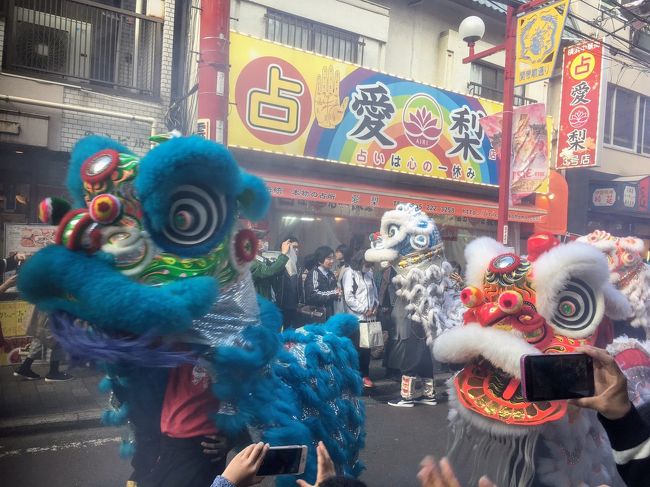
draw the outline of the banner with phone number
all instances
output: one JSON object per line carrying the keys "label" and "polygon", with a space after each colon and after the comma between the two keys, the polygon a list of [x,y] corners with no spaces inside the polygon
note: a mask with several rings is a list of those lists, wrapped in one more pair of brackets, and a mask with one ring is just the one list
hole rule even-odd
{"label": "banner with phone number", "polygon": [[492,185],[498,184],[497,156],[479,122],[481,118],[502,111],[502,106],[495,102],[472,97],[374,71],[351,64],[231,31],[230,103],[235,105],[228,118],[228,138],[230,146],[278,153],[370,168],[449,180]]}

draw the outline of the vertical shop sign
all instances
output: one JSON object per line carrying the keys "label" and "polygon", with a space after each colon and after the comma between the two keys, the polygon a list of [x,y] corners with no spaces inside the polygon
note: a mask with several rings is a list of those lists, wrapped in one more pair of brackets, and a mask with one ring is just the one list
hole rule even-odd
{"label": "vertical shop sign", "polygon": [[587,41],[565,48],[564,53],[560,121],[558,141],[558,155],[556,159],[556,169],[563,169],[598,166],[597,154],[602,87],[603,47],[601,43],[594,41]]}
{"label": "vertical shop sign", "polygon": [[521,16],[517,20],[515,85],[519,86],[549,78],[554,68],[566,17],[568,10],[569,0],[563,0]]}

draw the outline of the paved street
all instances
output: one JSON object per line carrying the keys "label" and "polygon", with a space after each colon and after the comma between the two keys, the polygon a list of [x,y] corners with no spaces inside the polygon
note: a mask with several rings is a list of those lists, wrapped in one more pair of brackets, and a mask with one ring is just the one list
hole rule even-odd
{"label": "paved street", "polygon": [[[0,437],[0,459],[1,485],[9,487],[33,487],[46,485],[52,487],[122,487],[129,472],[129,462],[120,459],[118,452],[121,432],[119,428],[94,428],[71,429],[68,425],[64,430],[50,430],[46,432]],[[407,487],[417,485],[415,478],[419,461],[426,453],[443,454],[447,440],[446,416],[447,412],[446,404],[435,406],[421,405],[411,409],[394,408],[385,404],[385,400],[398,393],[398,383],[380,379],[372,396],[366,398],[367,412],[367,442],[362,457],[368,468],[361,478],[371,487]],[[262,485],[273,485],[270,481]],[[379,370],[372,371],[382,375]]]}

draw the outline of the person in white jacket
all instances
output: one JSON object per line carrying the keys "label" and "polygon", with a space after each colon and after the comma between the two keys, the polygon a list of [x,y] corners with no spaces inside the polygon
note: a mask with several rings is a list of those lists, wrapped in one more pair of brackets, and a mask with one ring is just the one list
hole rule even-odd
{"label": "person in white jacket", "polygon": [[[373,276],[372,265],[364,260],[365,251],[358,251],[351,260],[350,267],[342,276],[343,301],[346,311],[358,317],[360,321],[370,321],[375,319],[379,303],[377,290]],[[370,349],[363,349],[359,347],[359,334],[357,333],[352,339],[359,353],[360,371],[363,378],[363,385],[367,388],[375,387],[369,377]]]}

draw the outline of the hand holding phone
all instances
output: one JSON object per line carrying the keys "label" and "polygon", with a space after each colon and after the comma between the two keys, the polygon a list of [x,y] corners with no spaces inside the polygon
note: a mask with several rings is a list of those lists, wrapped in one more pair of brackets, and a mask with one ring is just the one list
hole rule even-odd
{"label": "hand holding phone", "polygon": [[593,396],[595,391],[593,361],[591,356],[583,353],[572,353],[568,354],[558,354],[524,355],[521,359],[522,393],[525,399],[529,401],[549,401],[582,398]]}
{"label": "hand holding phone", "polygon": [[277,446],[269,447],[257,472],[257,476],[300,475],[304,472],[307,455],[307,445],[290,445],[288,446]]}
{"label": "hand holding phone", "polygon": [[595,396],[572,401],[573,405],[594,409],[606,418],[612,420],[620,419],[628,413],[632,407],[628,393],[627,380],[614,359],[605,350],[589,346],[585,346],[577,349],[592,357],[594,364],[595,388]]}
{"label": "hand holding phone", "polygon": [[222,475],[225,478],[232,484],[238,487],[243,487],[253,485],[259,483],[260,479],[258,479],[256,475],[269,449],[269,445],[261,442],[248,446],[238,453],[230,462],[225,469]]}

